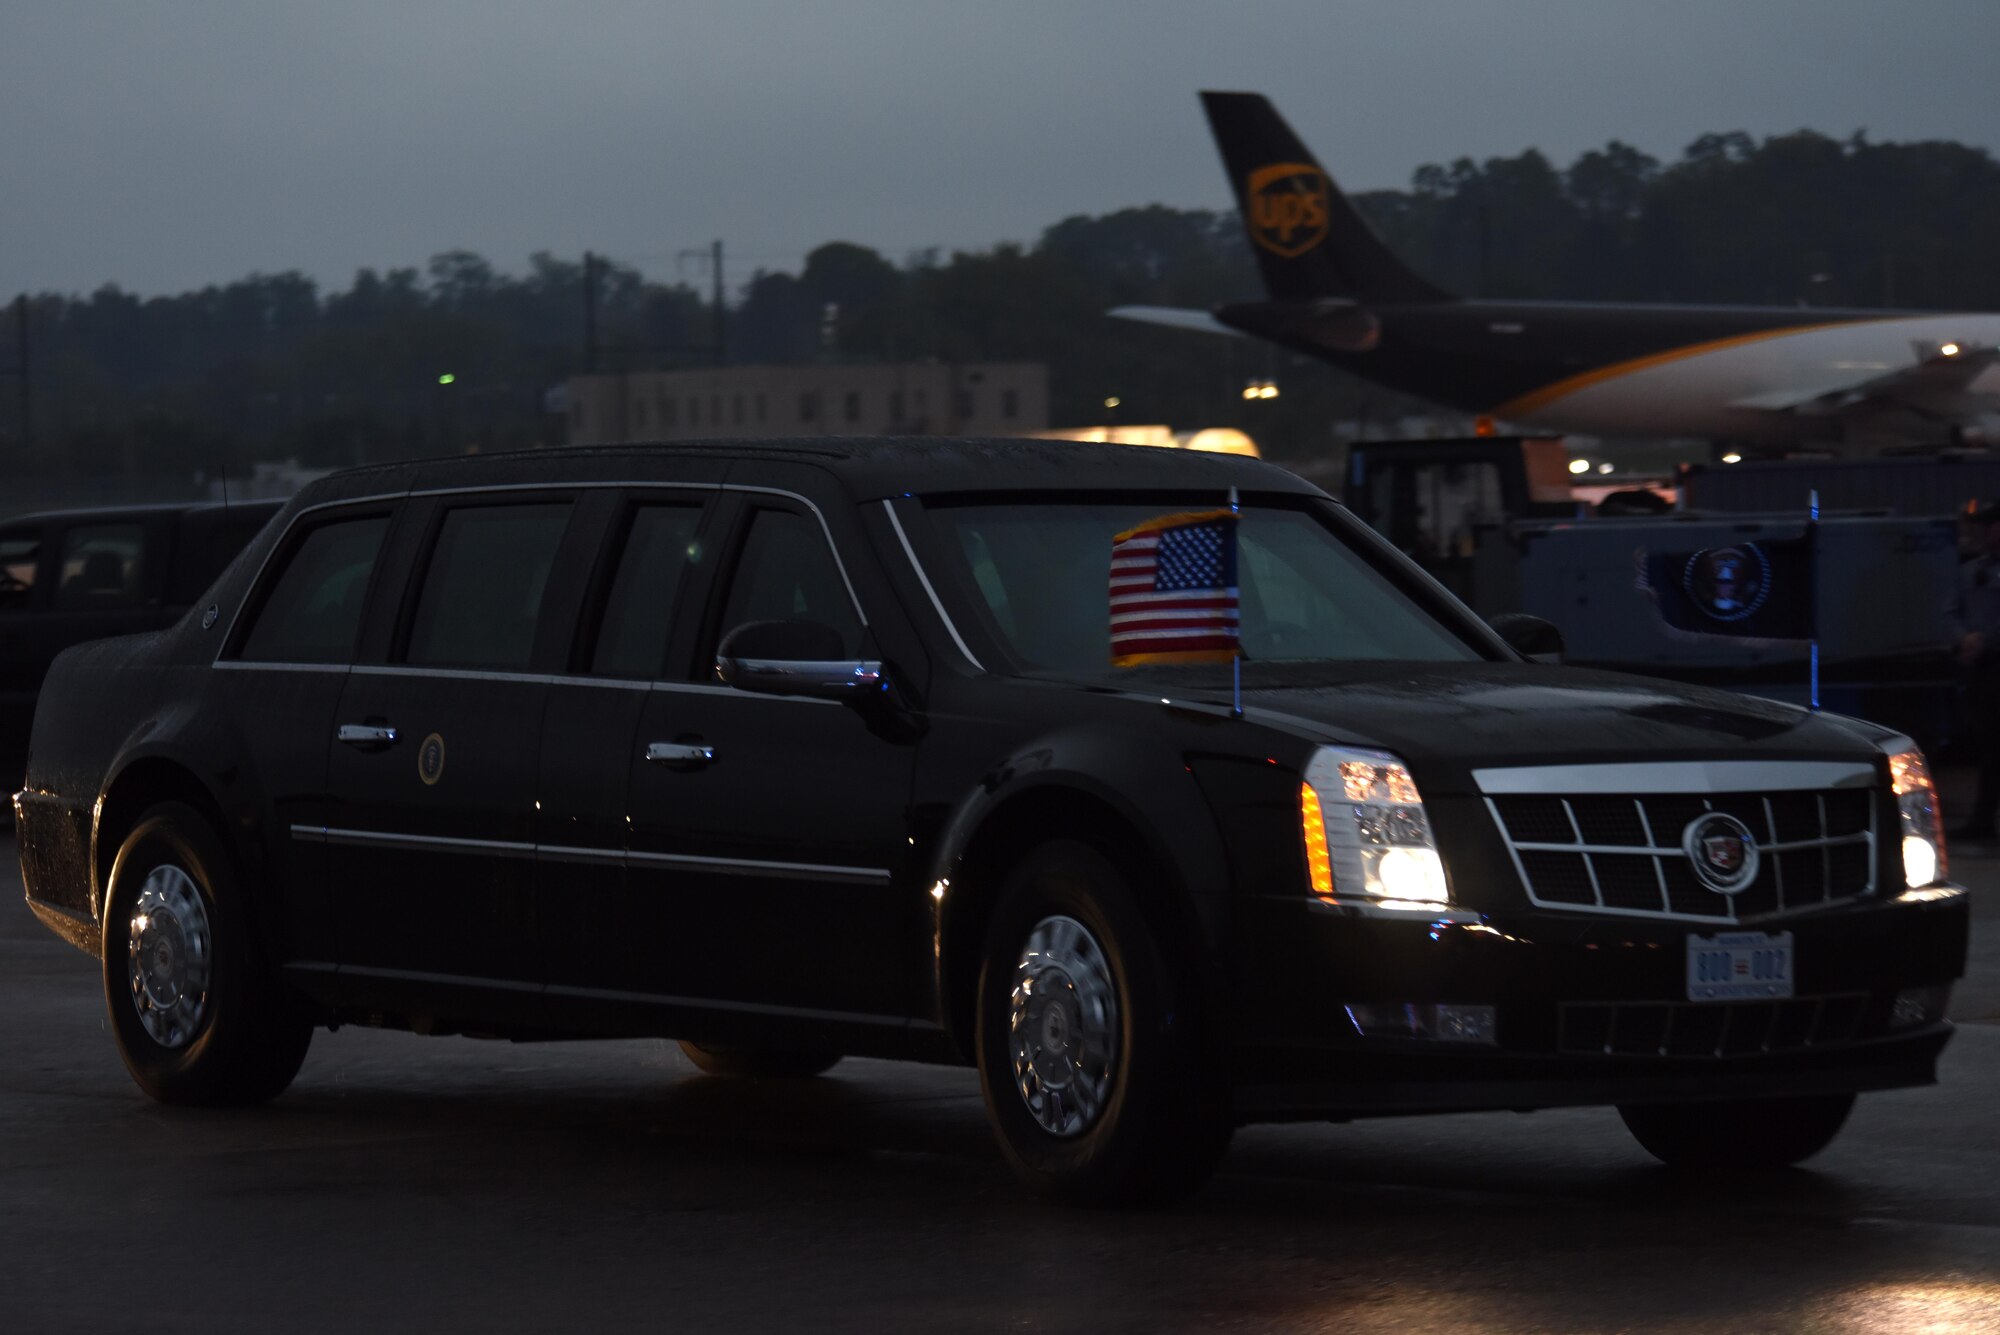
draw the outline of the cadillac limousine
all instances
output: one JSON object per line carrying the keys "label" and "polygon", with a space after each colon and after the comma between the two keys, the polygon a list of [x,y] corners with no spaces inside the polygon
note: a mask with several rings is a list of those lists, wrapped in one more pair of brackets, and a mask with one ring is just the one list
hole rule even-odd
{"label": "cadillac limousine", "polygon": [[[1035,1190],[1074,1201],[1160,1198],[1198,1185],[1240,1123],[1614,1104],[1643,1147],[1672,1164],[1782,1165],[1834,1138],[1858,1093],[1932,1082],[1966,945],[1968,900],[1950,881],[1926,762],[1909,740],[1869,724],[1724,693],[1556,665],[1552,627],[1521,617],[1486,625],[1321,491],[1257,461],[1063,442],[812,441],[581,449],[376,467],[333,475],[299,494],[176,626],[68,649],[48,674],[15,807],[29,904],[51,930],[100,959],[113,1037],[138,1086],[167,1103],[256,1103],[289,1086],[317,1028],[348,1023],[509,1038],[671,1036],[713,1074],[810,1077],[848,1054],[977,1065],[1002,1154]],[[1215,601],[1118,613],[1119,588],[1171,591],[1214,546],[1113,563],[1113,544],[1162,519],[1231,505],[1227,614],[1237,662],[1112,661],[1118,624],[1214,623]]]}

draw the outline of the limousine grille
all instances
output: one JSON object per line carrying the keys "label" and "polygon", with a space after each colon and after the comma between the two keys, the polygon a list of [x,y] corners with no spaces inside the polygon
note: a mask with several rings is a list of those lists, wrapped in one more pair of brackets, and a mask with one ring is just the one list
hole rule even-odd
{"label": "limousine grille", "polygon": [[[1873,892],[1876,862],[1875,801],[1871,789],[1843,788],[1817,791],[1647,795],[1643,796],[1527,794],[1489,796],[1487,800],[1532,902],[1542,907],[1581,908],[1622,915],[1738,923],[1865,897]],[[1682,840],[1687,827],[1711,810],[1733,816],[1749,829],[1757,847],[1758,867],[1752,882],[1731,896],[1716,892],[1698,878]]]}
{"label": "limousine grille", "polygon": [[1690,1057],[1717,1057],[1799,1051],[1814,1047],[1845,1042],[1858,1036],[1866,1005],[1866,994],[1854,993],[1766,1001],[1710,1002],[1569,1003],[1561,1006],[1558,1047],[1563,1054]]}

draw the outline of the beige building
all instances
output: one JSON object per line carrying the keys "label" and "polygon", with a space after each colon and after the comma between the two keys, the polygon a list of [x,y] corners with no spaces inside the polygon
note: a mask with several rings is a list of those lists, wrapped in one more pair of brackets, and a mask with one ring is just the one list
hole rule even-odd
{"label": "beige building", "polygon": [[568,443],[575,445],[641,441],[728,438],[754,439],[818,435],[1022,435],[1048,428],[1047,367],[1040,363],[959,363],[925,362],[723,367],[699,370],[645,371],[572,377],[567,383]]}

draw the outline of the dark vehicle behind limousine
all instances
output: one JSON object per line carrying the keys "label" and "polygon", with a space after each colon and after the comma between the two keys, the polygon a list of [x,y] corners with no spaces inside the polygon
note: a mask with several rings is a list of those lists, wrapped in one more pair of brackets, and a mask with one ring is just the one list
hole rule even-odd
{"label": "dark vehicle behind limousine", "polygon": [[[511,1038],[670,1035],[711,1073],[811,1076],[849,1054],[976,1064],[1004,1156],[1036,1190],[1074,1200],[1161,1198],[1199,1183],[1242,1122],[1615,1103],[1644,1147],[1671,1163],[1765,1166],[1804,1159],[1836,1135],[1857,1093],[1932,1082],[1966,948],[1967,898],[1950,882],[1925,762],[1908,740],[1865,723],[1691,687],[1551,665],[1546,623],[1485,624],[1321,491],[1256,461],[1067,443],[831,441],[583,449],[358,469],[309,486],[203,600],[219,614],[65,652],[44,689],[18,814],[26,892],[44,923],[101,960],[113,1035],[137,1083],[168,1103],[254,1103],[286,1088],[316,1027],[347,1022]],[[1122,611],[1161,632],[1235,608],[1242,662],[1111,664],[1112,588],[1174,594],[1216,550],[1156,536],[1216,512],[1230,514],[1234,600]]]}
{"label": "dark vehicle behind limousine", "polygon": [[61,649],[90,640],[164,627],[178,620],[280,508],[279,501],[234,504],[166,505],[39,512],[0,521],[0,777],[11,788],[22,776],[36,697],[47,669]]}

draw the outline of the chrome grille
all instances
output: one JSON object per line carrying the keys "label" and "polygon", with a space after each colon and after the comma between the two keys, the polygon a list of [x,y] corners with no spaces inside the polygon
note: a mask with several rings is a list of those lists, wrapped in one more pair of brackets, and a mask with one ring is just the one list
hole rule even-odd
{"label": "chrome grille", "polygon": [[[1876,803],[1871,788],[1843,787],[1808,791],[1750,792],[1670,792],[1628,796],[1597,793],[1491,793],[1485,798],[1531,899],[1537,906],[1586,909],[1610,914],[1727,923],[1747,922],[1868,896],[1874,889]],[[1719,894],[1699,882],[1681,841],[1685,827],[1709,810],[1723,812],[1743,822],[1753,834],[1761,859],[1754,881],[1735,895]]]}

